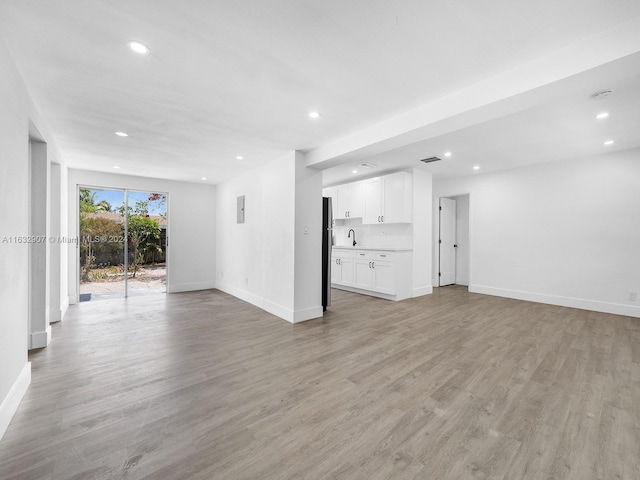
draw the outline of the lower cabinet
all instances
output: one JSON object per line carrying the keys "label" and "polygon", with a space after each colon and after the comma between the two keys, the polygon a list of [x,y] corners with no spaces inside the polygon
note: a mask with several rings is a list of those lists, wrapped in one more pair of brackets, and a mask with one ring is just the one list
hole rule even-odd
{"label": "lower cabinet", "polygon": [[355,259],[354,262],[354,286],[361,289],[372,290],[373,284],[372,274],[373,274],[371,266],[373,256],[371,251],[355,251],[354,254]]}
{"label": "lower cabinet", "polygon": [[348,252],[348,254],[332,254],[331,279],[331,284],[339,284],[347,286],[351,286],[354,282],[353,261],[353,257],[352,252]]}
{"label": "lower cabinet", "polygon": [[334,249],[332,269],[332,285],[337,288],[350,287],[344,289],[367,293],[396,300],[411,297],[411,288],[410,281],[411,275],[410,264],[411,252],[407,251],[396,252],[382,251]]}

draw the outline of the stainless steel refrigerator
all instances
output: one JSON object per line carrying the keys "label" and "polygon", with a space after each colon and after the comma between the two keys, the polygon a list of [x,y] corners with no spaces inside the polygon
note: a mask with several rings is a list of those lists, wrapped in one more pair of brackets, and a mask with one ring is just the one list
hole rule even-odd
{"label": "stainless steel refrigerator", "polygon": [[333,238],[332,198],[328,197],[323,197],[322,238],[322,301],[323,311],[326,311],[327,307],[331,304],[331,261]]}

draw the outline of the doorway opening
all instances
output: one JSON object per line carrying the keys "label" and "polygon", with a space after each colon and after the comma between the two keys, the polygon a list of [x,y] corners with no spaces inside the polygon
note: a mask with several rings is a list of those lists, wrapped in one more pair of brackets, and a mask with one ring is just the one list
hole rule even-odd
{"label": "doorway opening", "polygon": [[436,254],[437,260],[436,265],[437,273],[435,285],[439,286],[456,285],[463,285],[468,286],[470,277],[469,268],[470,261],[469,222],[470,198],[469,194],[452,196],[440,197],[438,207],[438,237],[436,243]]}
{"label": "doorway opening", "polygon": [[166,292],[167,224],[167,194],[163,193],[82,186],[78,186],[79,217],[79,247],[78,251],[79,279],[79,302],[90,301]]}

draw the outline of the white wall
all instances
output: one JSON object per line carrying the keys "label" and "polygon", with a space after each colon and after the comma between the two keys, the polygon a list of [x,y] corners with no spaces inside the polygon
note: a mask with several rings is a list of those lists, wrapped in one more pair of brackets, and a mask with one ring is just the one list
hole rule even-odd
{"label": "white wall", "polygon": [[431,273],[432,269],[432,204],[432,175],[419,169],[413,169],[413,233],[412,237],[413,259],[413,297],[432,293]]}
{"label": "white wall", "polygon": [[[302,166],[301,153],[292,152],[281,158],[217,186],[217,284],[218,288],[291,322],[300,321],[322,315],[321,302],[321,239],[320,233],[321,211],[321,173],[310,169],[299,170]],[[236,223],[236,198],[245,195],[245,224]],[[309,226],[309,234],[304,234],[304,225]]]}
{"label": "white wall", "polygon": [[[61,299],[62,296],[61,280],[61,252],[62,246],[60,242],[54,242],[49,244],[50,263],[49,280],[50,295],[49,310],[49,319],[51,323],[59,322],[62,318]],[[61,236],[61,197],[63,192],[60,190],[62,170],[61,165],[52,163],[50,173],[50,187],[48,204],[50,209],[50,228],[49,235],[53,238],[57,238]]]}
{"label": "white wall", "polygon": [[305,159],[303,153],[295,152],[295,226],[294,305],[294,321],[301,321],[322,316],[322,210],[322,174],[317,170],[305,167]]}
{"label": "white wall", "polygon": [[640,176],[640,149],[625,152],[552,163],[496,173],[434,182],[434,197],[470,193],[470,291],[640,317],[639,302],[630,300],[631,291],[640,294],[640,192],[638,180]]}
{"label": "white wall", "polygon": [[[78,219],[77,185],[100,187],[123,188],[142,191],[168,193],[167,212],[168,219],[167,230],[168,241],[167,276],[167,289],[168,293],[215,288],[216,216],[216,187],[209,185],[113,174],[73,169],[68,169],[68,236],[77,237]],[[78,261],[76,245],[69,245],[67,251],[68,259],[69,303],[77,303]]]}
{"label": "white wall", "polygon": [[30,125],[35,126],[43,138],[38,139],[46,142],[49,161],[58,159],[58,152],[46,126],[34,106],[6,47],[0,39],[0,124],[0,193],[2,197],[0,204],[0,303],[2,310],[0,317],[0,438],[2,437],[30,382],[31,371],[27,356],[28,344],[29,244],[12,241],[17,237],[26,237],[29,233],[29,147]]}
{"label": "white wall", "polygon": [[33,349],[46,347],[51,339],[51,331],[49,318],[50,298],[50,286],[51,282],[50,273],[50,224],[49,220],[51,212],[50,203],[50,165],[47,155],[47,147],[46,143],[30,139],[29,148],[30,161],[29,212],[30,220],[29,235],[34,238],[47,240],[30,242],[29,268],[30,272],[29,287],[29,348]]}

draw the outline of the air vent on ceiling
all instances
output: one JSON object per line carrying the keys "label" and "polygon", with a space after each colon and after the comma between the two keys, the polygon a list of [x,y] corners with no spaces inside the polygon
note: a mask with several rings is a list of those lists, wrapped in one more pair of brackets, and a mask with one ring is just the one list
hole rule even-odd
{"label": "air vent on ceiling", "polygon": [[613,93],[613,90],[609,89],[605,89],[594,93],[592,96],[593,99],[599,100],[607,97]]}
{"label": "air vent on ceiling", "polygon": [[440,161],[442,160],[438,157],[437,157],[433,156],[435,157],[431,157],[424,159],[419,160],[425,163],[430,163]]}

